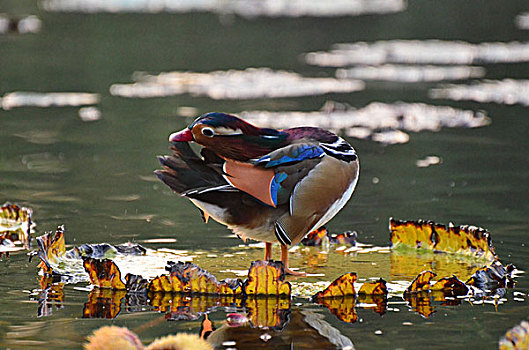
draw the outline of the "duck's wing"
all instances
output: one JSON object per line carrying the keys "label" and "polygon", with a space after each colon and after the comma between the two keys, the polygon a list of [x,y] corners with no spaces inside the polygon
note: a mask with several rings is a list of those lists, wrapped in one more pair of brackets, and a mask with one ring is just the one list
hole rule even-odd
{"label": "duck's wing", "polygon": [[236,188],[241,190],[258,199],[262,202],[270,206],[275,207],[289,203],[292,194],[296,186],[321,160],[325,153],[323,149],[318,145],[306,143],[300,143],[287,146],[274,151],[260,158],[247,163],[230,160],[226,160],[223,167],[225,180]]}

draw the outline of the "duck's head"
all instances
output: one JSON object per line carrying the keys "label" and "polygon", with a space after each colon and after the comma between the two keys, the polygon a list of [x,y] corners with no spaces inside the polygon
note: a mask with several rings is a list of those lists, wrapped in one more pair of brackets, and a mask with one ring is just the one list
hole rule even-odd
{"label": "duck's head", "polygon": [[189,142],[193,141],[205,147],[210,149],[222,157],[244,161],[261,156],[278,147],[282,146],[288,137],[288,133],[274,129],[262,128],[257,127],[239,118],[229,114],[213,112],[202,115],[198,118],[186,128],[178,132],[172,133],[169,137],[169,142]]}

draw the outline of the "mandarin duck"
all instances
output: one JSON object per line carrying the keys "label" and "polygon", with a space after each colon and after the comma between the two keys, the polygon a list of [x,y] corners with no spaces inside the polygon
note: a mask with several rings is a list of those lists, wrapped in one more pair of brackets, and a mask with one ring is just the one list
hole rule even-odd
{"label": "mandarin duck", "polygon": [[[173,155],[158,157],[164,169],[155,171],[156,175],[174,191],[187,198],[201,210],[205,223],[210,217],[225,225],[243,240],[250,239],[265,242],[265,260],[270,260],[272,243],[278,242],[281,246],[281,259],[286,273],[294,275],[305,275],[288,268],[288,245],[298,244],[306,234],[324,225],[338,213],[351,197],[357,182],[359,171],[358,157],[353,147],[342,138],[327,130],[311,127],[301,127],[279,130],[257,127],[233,115],[214,112],[200,116],[186,128],[170,135],[169,140],[172,144]],[[195,142],[202,147],[200,158],[191,148],[188,142]]]}

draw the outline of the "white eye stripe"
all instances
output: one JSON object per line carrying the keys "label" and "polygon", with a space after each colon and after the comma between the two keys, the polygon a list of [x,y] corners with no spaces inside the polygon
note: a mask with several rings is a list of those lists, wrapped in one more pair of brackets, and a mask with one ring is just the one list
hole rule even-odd
{"label": "white eye stripe", "polygon": [[234,129],[223,127],[217,127],[215,130],[216,134],[221,135],[225,135],[223,136],[230,135],[242,135],[243,133],[241,129]]}

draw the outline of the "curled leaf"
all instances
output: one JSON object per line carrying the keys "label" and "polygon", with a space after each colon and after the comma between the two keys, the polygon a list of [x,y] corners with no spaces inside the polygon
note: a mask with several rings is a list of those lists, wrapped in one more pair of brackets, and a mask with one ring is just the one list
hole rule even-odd
{"label": "curled leaf", "polygon": [[407,246],[413,248],[420,248],[430,250],[436,252],[441,252],[466,255],[491,261],[496,259],[496,253],[492,245],[490,233],[484,229],[469,225],[454,227],[456,226],[447,226],[428,221],[419,220],[417,221],[403,221],[390,218],[390,237],[393,250],[401,245]]}
{"label": "curled leaf", "polygon": [[48,232],[43,235],[36,238],[39,249],[37,253],[41,261],[39,266],[45,271],[49,273],[53,270],[53,267],[57,266],[60,260],[65,254],[66,250],[65,247],[64,230],[64,226],[60,225],[55,232]]}
{"label": "curled leaf", "polygon": [[363,283],[358,292],[359,295],[363,294],[364,295],[385,295],[388,293],[386,285],[386,281],[380,278],[378,281],[372,282],[367,282]]}
{"label": "curled leaf", "polygon": [[408,293],[414,293],[427,290],[426,291],[430,289],[430,280],[437,275],[431,271],[423,271],[414,279],[410,285],[406,290],[405,294]]}
{"label": "curled leaf", "polygon": [[101,288],[116,290],[125,290],[126,286],[121,279],[121,273],[118,267],[112,260],[106,259],[101,260],[89,258],[85,258],[83,263],[86,271],[89,275],[90,280],[92,285]]}
{"label": "curled leaf", "polygon": [[339,277],[334,281],[323,291],[318,292],[313,298],[317,300],[323,298],[328,298],[348,296],[355,296],[356,292],[354,287],[354,283],[357,279],[357,273],[350,272]]}
{"label": "curled leaf", "polygon": [[529,349],[529,322],[523,320],[520,324],[507,331],[504,336],[500,339],[499,344],[499,350],[520,350]]}
{"label": "curled leaf", "polygon": [[291,286],[289,282],[285,281],[285,274],[283,265],[281,262],[271,261],[252,261],[248,274],[248,278],[244,283],[244,290],[247,295],[286,295],[290,296],[291,292]]}

